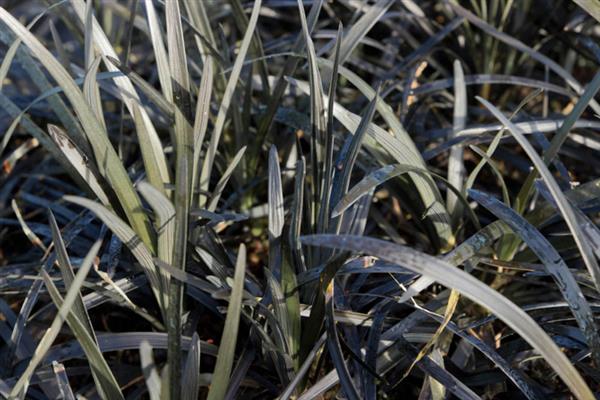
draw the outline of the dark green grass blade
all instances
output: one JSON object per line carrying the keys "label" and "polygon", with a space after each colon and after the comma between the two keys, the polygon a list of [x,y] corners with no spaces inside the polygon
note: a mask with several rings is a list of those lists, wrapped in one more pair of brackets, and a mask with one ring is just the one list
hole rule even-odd
{"label": "dark green grass blade", "polygon": [[[453,131],[451,137],[453,137],[463,130],[466,124],[467,112],[467,99],[466,86],[464,82],[464,73],[460,61],[454,60],[454,98]],[[465,175],[465,168],[463,159],[464,155],[464,150],[461,146],[456,146],[451,149],[448,162],[448,170],[447,174],[449,183],[460,191],[462,191],[463,183]],[[452,216],[455,223],[457,222],[461,207],[457,205],[457,197],[452,193],[448,192],[446,197],[448,211]]]}
{"label": "dark green grass blade", "polygon": [[198,398],[200,386],[199,378],[200,372],[200,367],[201,347],[200,340],[196,332],[194,333],[190,349],[188,350],[188,354],[183,371],[182,380],[183,385],[182,394],[182,400],[197,400]]}
{"label": "dark green grass blade", "polygon": [[[51,210],[49,210],[49,219],[54,245],[57,255],[57,262],[62,275],[65,288],[69,290],[73,283],[75,276],[71,263],[68,256],[66,248],[55,218]],[[80,293],[75,300],[72,311],[81,321],[89,335],[95,340],[95,334],[81,295]]]}
{"label": "dark green grass blade", "polygon": [[[167,0],[165,5],[166,14],[167,37],[169,56],[169,64],[173,90],[173,100],[175,107],[175,125],[176,169],[174,205],[175,209],[175,231],[172,251],[173,266],[185,271],[187,260],[189,214],[191,203],[192,185],[193,133],[189,122],[192,116],[190,86],[190,80],[187,65],[187,59],[179,6],[179,2],[175,0]],[[167,357],[169,366],[167,383],[169,390],[169,399],[173,400],[181,398],[181,341],[181,322],[183,289],[181,283],[177,280],[171,280],[169,288],[169,305],[167,327],[170,339]]]}
{"label": "dark green grass blade", "polygon": [[378,21],[385,14],[388,9],[394,2],[393,0],[379,0],[369,7],[368,11],[358,19],[344,35],[340,48],[340,63],[346,61],[350,56],[353,50],[359,45],[361,41]]}
{"label": "dark green grass blade", "polygon": [[[505,125],[529,157],[553,196],[564,219],[576,243],[582,258],[594,282],[597,289],[600,290],[600,267],[588,243],[584,238],[580,228],[576,220],[575,213],[545,163],[532,146],[514,124],[507,119],[497,108],[487,101],[481,98],[477,98],[497,118]],[[597,358],[600,362],[600,353]]]}
{"label": "dark green grass blade", "polygon": [[[469,11],[453,2],[446,3],[459,15],[463,17],[471,23],[490,35],[512,47],[530,56],[530,57],[543,64],[562,78],[579,94],[583,93],[583,88],[579,82],[566,70],[557,63],[546,56],[536,51],[522,42],[507,34],[496,29]],[[590,105],[596,113],[600,113],[600,105],[595,100],[591,100]]]}
{"label": "dark green grass blade", "polygon": [[140,358],[140,362],[150,400],[160,400],[161,396],[161,381],[154,361],[153,350],[149,342],[145,340],[142,340],[139,347]]}
{"label": "dark green grass blade", "polygon": [[[252,13],[238,53],[230,74],[221,103],[205,157],[203,163],[200,180],[200,189],[206,191],[208,187],[210,175],[211,174],[221,136],[223,131],[226,119],[235,91],[245,58],[253,37],[259,15],[261,0],[256,0],[253,6]],[[205,202],[199,204],[203,206]]]}
{"label": "dark green grass blade", "polygon": [[409,173],[418,174],[425,176],[430,175],[445,182],[448,189],[454,193],[462,204],[469,217],[477,229],[480,229],[479,222],[477,217],[468,205],[468,203],[464,196],[459,190],[455,188],[441,176],[433,174],[411,166],[399,164],[392,164],[379,169],[371,173],[364,178],[341,198],[334,207],[332,214],[334,217],[342,213],[354,204],[361,198],[366,195],[378,185],[392,178],[400,175]]}
{"label": "dark green grass blade", "polygon": [[[550,165],[552,161],[558,154],[571,130],[577,123],[585,110],[593,99],[600,88],[600,73],[597,73],[587,87],[571,111],[562,123],[553,137],[549,146],[543,153],[542,158],[546,165]],[[531,171],[524,183],[517,196],[515,207],[518,211],[522,213],[532,192],[534,181],[540,173],[536,169]]]}
{"label": "dark green grass blade", "polygon": [[334,141],[334,119],[333,110],[338,80],[338,70],[340,63],[340,50],[343,28],[341,22],[339,22],[333,60],[333,66],[329,83],[327,113],[327,128],[325,142],[325,162],[323,174],[323,186],[321,189],[321,206],[319,210],[319,214],[317,228],[317,232],[322,233],[328,232],[329,227],[331,196],[331,187],[334,174],[333,163]]}
{"label": "dark green grass blade", "polygon": [[568,267],[559,254],[537,229],[527,222],[514,211],[492,197],[481,192],[470,190],[469,195],[510,226],[533,251],[545,265],[546,269],[552,276],[566,301],[570,304],[571,309],[577,320],[579,325],[583,332],[594,357],[598,357],[598,352],[600,348],[600,338],[597,333],[592,311],[583,294]]}
{"label": "dark green grass blade", "polygon": [[[288,86],[286,77],[293,75],[300,61],[297,57],[289,57],[284,66],[277,76],[277,81],[275,85],[266,111],[259,121],[257,138],[255,144],[251,150],[251,159],[250,170],[256,168],[259,154],[262,145],[270,131],[277,111],[281,104],[281,100]],[[308,28],[309,34],[313,31],[316,25],[324,0],[316,0],[313,4],[306,19]],[[297,54],[302,53],[306,42],[302,34],[298,36],[292,48],[292,52]]]}
{"label": "dark green grass blade", "polygon": [[241,243],[238,253],[232,290],[228,307],[226,320],[220,344],[219,352],[208,396],[208,400],[219,400],[223,399],[226,393],[233,365],[240,318],[240,314],[242,310],[242,298],[244,286],[244,279],[246,267],[246,247]]}
{"label": "dark green grass blade", "polygon": [[[58,312],[52,323],[43,336],[38,345],[34,354],[27,367],[11,390],[9,399],[24,398],[27,391],[27,386],[32,375],[46,354],[55,339],[58,335],[63,324],[68,318],[70,312],[75,303],[80,296],[80,289],[91,267],[95,257],[100,247],[101,242],[97,242],[92,248],[88,254],[72,283],[71,287],[67,293],[64,301],[61,301]],[[123,398],[117,385],[111,387],[110,383],[106,387],[98,388],[108,390],[105,394],[112,393],[116,396],[114,399]],[[46,272],[42,271],[45,281],[48,282],[49,278]],[[113,376],[112,380],[116,384]]]}
{"label": "dark green grass blade", "polygon": [[130,250],[145,272],[153,292],[164,316],[166,316],[166,309],[168,304],[166,278],[161,272],[157,270],[152,261],[153,254],[147,246],[143,243],[130,226],[111,211],[100,204],[84,198],[73,196],[64,196],[64,200],[77,204],[90,210],[109,227]]}
{"label": "dark green grass blade", "polygon": [[300,235],[302,227],[302,222],[304,202],[305,174],[305,161],[302,156],[296,163],[295,174],[294,195],[291,210],[291,220],[288,237],[289,247],[292,253],[292,261],[294,268],[295,274],[306,271],[306,267],[300,241]]}
{"label": "dark green grass blade", "polygon": [[499,293],[465,272],[451,267],[447,262],[406,247],[371,238],[351,236],[321,235],[315,235],[302,238],[305,244],[323,246],[376,255],[385,260],[402,265],[411,271],[430,276],[445,286],[458,290],[461,294],[482,305],[498,316],[539,352],[559,375],[575,395],[584,398],[593,398],[590,389],[568,359],[560,350],[552,340],[525,312]]}
{"label": "dark green grass blade", "polygon": [[153,234],[146,215],[142,210],[141,202],[134,190],[130,179],[122,163],[108,139],[107,133],[103,130],[92,110],[88,107],[83,95],[73,80],[62,66],[37,38],[35,37],[9,13],[4,9],[0,7],[0,18],[23,42],[42,63],[53,77],[64,89],[66,95],[76,112],[93,149],[99,169],[111,184],[118,195],[120,203],[125,211],[130,222],[138,234],[150,249],[154,249]]}
{"label": "dark green grass blade", "polygon": [[361,398],[350,373],[342,352],[337,328],[334,316],[334,288],[335,284],[333,280],[331,280],[326,290],[325,298],[327,333],[327,341],[329,352],[340,379],[342,389],[346,397],[351,400],[357,400]]}
{"label": "dark green grass blade", "polygon": [[[376,94],[369,104],[356,130],[349,141],[346,142],[340,151],[338,158],[335,179],[334,177],[332,192],[332,204],[337,204],[347,192],[349,187],[351,174],[368,127],[372,120],[375,113],[379,89]],[[337,219],[336,233],[340,228],[341,218]],[[333,213],[335,218],[343,213]]]}

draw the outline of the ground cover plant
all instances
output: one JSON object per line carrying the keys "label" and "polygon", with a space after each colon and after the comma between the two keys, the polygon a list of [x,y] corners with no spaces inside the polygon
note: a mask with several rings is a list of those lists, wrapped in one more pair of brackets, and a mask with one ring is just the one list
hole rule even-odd
{"label": "ground cover plant", "polygon": [[600,341],[596,322],[600,306],[600,182],[599,31],[600,5],[595,1],[508,0],[430,1],[397,0],[2,0],[0,8],[0,396],[11,399],[392,399],[593,398],[600,390]]}

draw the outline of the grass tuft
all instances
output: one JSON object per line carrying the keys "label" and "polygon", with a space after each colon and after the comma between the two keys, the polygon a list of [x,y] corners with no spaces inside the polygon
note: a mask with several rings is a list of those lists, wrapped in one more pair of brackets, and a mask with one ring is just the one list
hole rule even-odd
{"label": "grass tuft", "polygon": [[600,342],[597,325],[600,309],[600,129],[598,24],[600,7],[588,0],[557,2],[498,0],[448,1],[156,0],[94,1],[5,0],[0,7],[0,395],[10,399],[297,399],[334,398],[363,399],[596,398],[600,389]]}

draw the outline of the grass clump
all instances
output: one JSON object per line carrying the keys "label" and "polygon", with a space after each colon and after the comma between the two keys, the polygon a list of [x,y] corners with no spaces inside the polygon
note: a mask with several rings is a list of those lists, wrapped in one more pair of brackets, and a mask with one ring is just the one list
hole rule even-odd
{"label": "grass clump", "polygon": [[598,210],[598,90],[600,86],[597,7],[589,1],[563,2],[488,0],[466,2],[253,0],[165,1],[7,0],[0,8],[0,153],[3,169],[0,178],[0,358],[0,395],[10,399],[99,398],[103,399],[362,398],[593,398],[599,387],[600,343],[596,323],[600,284]]}

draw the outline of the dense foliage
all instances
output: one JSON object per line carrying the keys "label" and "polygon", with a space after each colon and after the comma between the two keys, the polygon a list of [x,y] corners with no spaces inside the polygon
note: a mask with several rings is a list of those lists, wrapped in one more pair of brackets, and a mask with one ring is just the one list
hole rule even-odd
{"label": "dense foliage", "polygon": [[0,355],[0,395],[12,399],[298,399],[593,398],[600,390],[600,339],[596,325],[600,304],[600,175],[600,104],[594,99],[600,86],[600,5],[594,0],[453,0],[441,1],[389,0],[1,0],[0,5]]}

